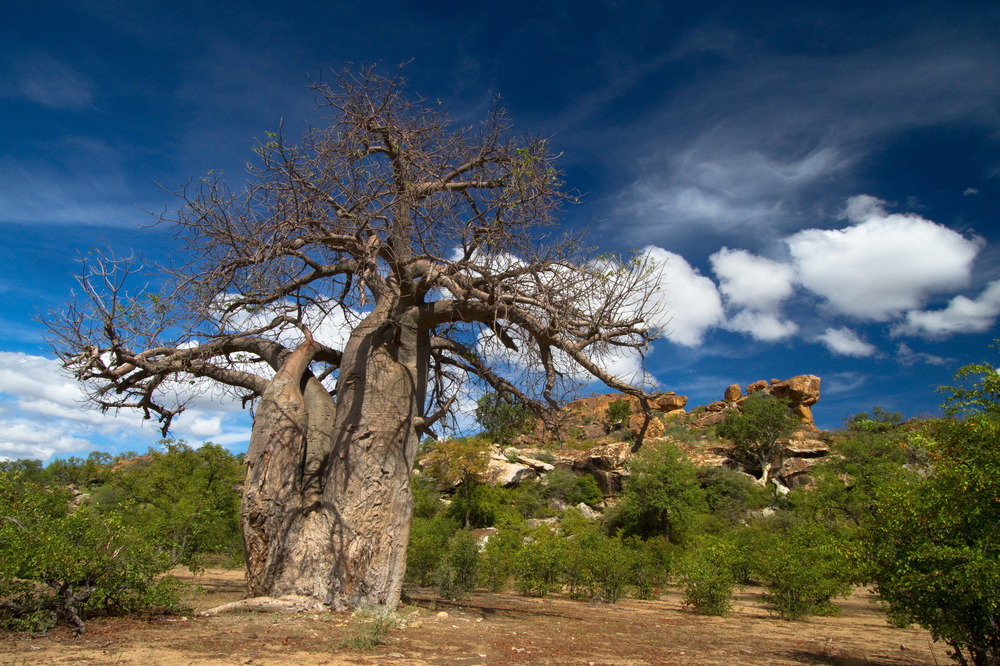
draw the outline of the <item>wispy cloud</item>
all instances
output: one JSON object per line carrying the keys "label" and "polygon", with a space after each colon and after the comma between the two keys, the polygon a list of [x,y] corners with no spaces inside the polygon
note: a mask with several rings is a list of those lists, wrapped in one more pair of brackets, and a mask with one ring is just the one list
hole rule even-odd
{"label": "wispy cloud", "polygon": [[90,79],[82,75],[64,62],[44,53],[35,53],[9,64],[4,97],[25,99],[51,109],[80,109],[92,107],[94,99],[94,85]]}

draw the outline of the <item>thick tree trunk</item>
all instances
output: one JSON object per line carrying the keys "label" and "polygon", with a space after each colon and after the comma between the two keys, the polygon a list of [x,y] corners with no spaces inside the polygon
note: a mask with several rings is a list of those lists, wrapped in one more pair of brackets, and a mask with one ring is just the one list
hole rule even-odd
{"label": "thick tree trunk", "polygon": [[417,328],[386,316],[388,307],[378,306],[353,333],[344,351],[338,381],[337,404],[307,369],[312,352],[307,341],[291,355],[263,395],[256,414],[249,451],[242,515],[250,596],[304,595],[336,608],[376,605],[396,608],[401,591],[412,510],[410,475],[418,441],[413,425],[423,401]]}

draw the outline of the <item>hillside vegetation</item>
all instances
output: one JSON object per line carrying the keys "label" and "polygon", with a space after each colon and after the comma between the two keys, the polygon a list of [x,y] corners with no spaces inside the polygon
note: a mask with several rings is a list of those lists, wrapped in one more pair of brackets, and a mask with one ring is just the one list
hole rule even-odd
{"label": "hillside vegetation", "polygon": [[[860,585],[872,586],[890,621],[900,626],[918,623],[951,647],[957,662],[980,666],[1000,660],[1000,563],[996,534],[1000,518],[1000,383],[991,365],[963,367],[956,386],[945,390],[947,419],[904,421],[902,415],[878,408],[849,418],[841,431],[818,433],[774,391],[757,391],[749,397],[728,394],[722,406],[654,413],[658,424],[635,452],[635,415],[628,400],[612,397],[596,412],[577,409],[563,426],[562,439],[539,437],[527,418],[498,395],[481,400],[477,414],[485,430],[475,437],[425,442],[411,480],[414,508],[407,567],[411,595],[425,595],[430,587],[443,599],[461,599],[479,589],[614,603],[625,597],[651,600],[673,585],[681,590],[691,612],[723,616],[742,586],[760,588],[759,604],[785,620],[839,613],[838,600]],[[36,630],[63,619],[83,632],[86,618],[95,614],[178,610],[176,588],[162,574],[180,563],[196,570],[207,561],[241,564],[238,522],[242,460],[211,443],[195,449],[181,442],[168,441],[144,455],[91,454],[87,459],[3,462],[0,484],[0,617],[9,629]]]}

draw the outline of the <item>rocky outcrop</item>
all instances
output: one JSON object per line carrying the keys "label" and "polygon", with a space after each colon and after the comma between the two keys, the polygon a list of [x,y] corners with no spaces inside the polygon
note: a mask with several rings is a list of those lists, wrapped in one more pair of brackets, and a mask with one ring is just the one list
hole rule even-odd
{"label": "rocky outcrop", "polygon": [[[820,395],[820,377],[813,375],[799,375],[786,380],[771,379],[770,383],[764,380],[759,380],[747,385],[747,396],[760,392],[787,400],[791,409],[800,419],[807,430],[815,430],[811,407],[818,402]],[[717,401],[705,406],[708,412],[720,412],[734,402],[738,405],[744,398],[739,384],[733,384],[725,390],[723,401]],[[721,419],[701,419],[691,424],[696,427],[705,427],[719,423]]]}
{"label": "rocky outcrop", "polygon": [[560,451],[555,453],[554,468],[569,470],[578,475],[589,474],[593,476],[604,497],[620,494],[624,479],[628,477],[628,472],[624,467],[630,452],[630,444],[626,442],[617,442],[596,447],[586,451]]}
{"label": "rocky outcrop", "polygon": [[781,381],[772,380],[769,390],[771,394],[779,398],[787,399],[792,409],[803,421],[813,427],[813,419],[810,407],[820,399],[820,377],[813,375],[800,375],[787,380]]}
{"label": "rocky outcrop", "polygon": [[515,487],[524,481],[535,478],[536,474],[535,470],[530,466],[518,463],[513,463],[498,455],[492,455],[489,461],[487,470],[483,475],[483,481],[488,484],[510,488]]}

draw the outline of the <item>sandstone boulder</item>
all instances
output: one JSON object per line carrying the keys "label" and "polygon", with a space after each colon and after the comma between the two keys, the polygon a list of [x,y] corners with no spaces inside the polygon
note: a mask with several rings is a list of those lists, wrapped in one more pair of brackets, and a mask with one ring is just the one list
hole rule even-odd
{"label": "sandstone boulder", "polygon": [[715,411],[713,412],[709,412],[703,416],[691,422],[689,427],[698,428],[704,428],[722,423],[725,419],[725,414],[721,411]]}
{"label": "sandstone boulder", "polygon": [[737,384],[731,384],[725,391],[724,396],[725,402],[734,402],[743,397],[741,385]]}
{"label": "sandstone boulder", "polygon": [[684,409],[688,399],[686,396],[679,396],[672,392],[657,395],[654,399],[653,406],[657,409],[666,413],[673,412]]}
{"label": "sandstone boulder", "polygon": [[[649,439],[660,437],[666,429],[663,424],[656,416],[651,416],[650,420],[645,433],[644,438]],[[635,414],[630,417],[628,424],[628,429],[633,437],[638,437],[642,429],[644,421],[644,415],[640,414]]]}
{"label": "sandstone boulder", "polygon": [[803,422],[808,429],[815,429],[810,407],[818,401],[820,396],[820,377],[813,375],[801,375],[785,380],[772,380],[769,390],[771,394],[779,398],[787,399],[792,410]]}
{"label": "sandstone boulder", "polygon": [[752,383],[748,385],[747,390],[747,394],[749,395],[761,390],[765,390],[768,388],[768,384],[766,380],[760,380]]}
{"label": "sandstone boulder", "polygon": [[526,480],[535,478],[536,472],[529,466],[510,462],[504,458],[493,456],[489,461],[487,470],[484,475],[484,482],[492,485],[510,488],[515,487]]}

